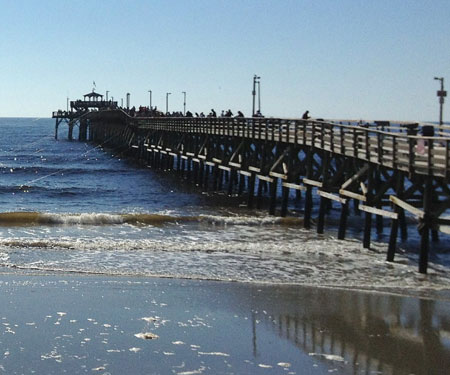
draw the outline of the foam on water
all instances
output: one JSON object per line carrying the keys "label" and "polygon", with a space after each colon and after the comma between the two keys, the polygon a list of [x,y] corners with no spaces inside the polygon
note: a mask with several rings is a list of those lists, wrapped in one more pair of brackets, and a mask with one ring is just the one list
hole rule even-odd
{"label": "foam on water", "polygon": [[[8,268],[43,271],[58,271],[114,275],[176,277],[198,279],[230,280],[248,282],[294,283],[311,285],[370,289],[422,291],[427,290],[440,290],[448,287],[450,280],[446,267],[431,262],[428,275],[417,274],[417,258],[400,251],[394,264],[385,262],[387,244],[374,243],[371,250],[364,249],[358,240],[338,240],[332,236],[321,236],[297,227],[240,225],[228,226],[214,226],[188,222],[182,224],[174,223],[163,226],[137,226],[128,224],[94,227],[87,232],[81,226],[53,227],[43,232],[41,227],[28,228],[26,235],[21,227],[20,236],[14,227],[0,238],[0,264]],[[279,241],[283,237],[290,240]]]}

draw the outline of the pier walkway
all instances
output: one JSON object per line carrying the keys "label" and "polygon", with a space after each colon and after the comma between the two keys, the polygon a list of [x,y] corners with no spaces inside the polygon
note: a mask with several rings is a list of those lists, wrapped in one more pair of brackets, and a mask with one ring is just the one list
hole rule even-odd
{"label": "pier walkway", "polygon": [[[246,195],[248,207],[262,208],[266,201],[270,214],[286,216],[291,190],[295,191],[297,198],[304,198],[304,228],[312,226],[313,194],[317,194],[319,199],[316,223],[317,233],[324,233],[326,216],[333,204],[340,208],[338,238],[346,238],[347,218],[351,213],[364,214],[364,247],[370,248],[372,230],[382,233],[385,219],[390,219],[390,236],[387,260],[393,262],[399,230],[403,240],[407,237],[406,216],[415,217],[421,239],[420,248],[419,271],[425,274],[427,270],[430,236],[433,241],[439,240],[439,233],[450,234],[450,127],[413,123],[394,124],[384,121],[360,124],[356,122],[263,118],[132,117],[122,109],[101,109],[80,114],[80,140],[88,140],[121,150],[153,168],[178,171],[182,177],[207,190],[226,190],[228,194]],[[58,115],[55,111],[54,116],[58,122]]]}

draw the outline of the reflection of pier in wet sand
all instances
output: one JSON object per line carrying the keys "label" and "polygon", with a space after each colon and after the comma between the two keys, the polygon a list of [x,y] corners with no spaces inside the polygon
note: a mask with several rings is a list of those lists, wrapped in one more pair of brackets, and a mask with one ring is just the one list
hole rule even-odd
{"label": "reflection of pier in wet sand", "polygon": [[448,302],[414,298],[336,290],[302,288],[297,291],[278,294],[284,300],[262,310],[260,304],[255,300],[258,310],[253,314],[254,352],[258,354],[258,326],[255,322],[260,322],[277,333],[279,337],[294,343],[301,351],[314,357],[318,362],[333,363],[341,374],[446,374],[450,366],[450,323]]}

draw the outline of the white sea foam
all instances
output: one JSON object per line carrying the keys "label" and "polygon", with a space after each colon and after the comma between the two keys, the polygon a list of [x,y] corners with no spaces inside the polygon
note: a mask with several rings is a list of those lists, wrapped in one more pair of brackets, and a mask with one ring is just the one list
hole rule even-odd
{"label": "white sea foam", "polygon": [[41,215],[43,223],[47,222],[50,224],[78,225],[102,225],[123,224],[123,218],[121,215],[100,213],[85,213],[74,215],[76,214],[51,214],[43,213]]}
{"label": "white sea foam", "polygon": [[322,357],[330,361],[343,362],[346,360],[341,356],[332,354],[316,353],[309,353],[309,356],[313,356]]}
{"label": "white sea foam", "polygon": [[412,291],[441,290],[449,288],[450,278],[447,267],[430,261],[428,276],[417,273],[417,257],[401,249],[397,254],[395,263],[385,262],[387,244],[372,242],[370,250],[364,249],[359,240],[338,240],[331,236],[321,236],[297,227],[237,225],[239,219],[233,219],[234,226],[223,226],[176,224],[162,227],[156,226],[136,226],[132,225],[81,227],[51,227],[44,230],[40,227],[28,227],[24,229],[10,228],[0,236],[0,265],[28,270],[61,271],[69,272],[176,277],[200,279],[228,280],[303,284],[334,287],[345,287],[369,289],[374,288],[386,290],[391,288]]}

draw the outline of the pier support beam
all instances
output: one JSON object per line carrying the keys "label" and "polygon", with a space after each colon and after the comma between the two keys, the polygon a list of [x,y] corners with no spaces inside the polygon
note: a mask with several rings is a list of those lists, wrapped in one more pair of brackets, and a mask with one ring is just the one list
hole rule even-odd
{"label": "pier support beam", "polygon": [[[364,228],[363,247],[368,249],[370,248],[372,223],[372,213],[365,211],[365,224]],[[373,168],[370,164],[368,172],[368,178],[366,199],[367,205],[371,206],[372,202],[373,190]]]}
{"label": "pier support beam", "polygon": [[430,226],[432,219],[431,214],[431,210],[433,190],[433,181],[431,175],[427,175],[425,181],[424,193],[423,198],[423,203],[424,217],[420,224],[421,228],[420,232],[421,236],[420,250],[419,263],[419,273],[427,273],[428,262],[429,244],[429,233],[431,228]]}

